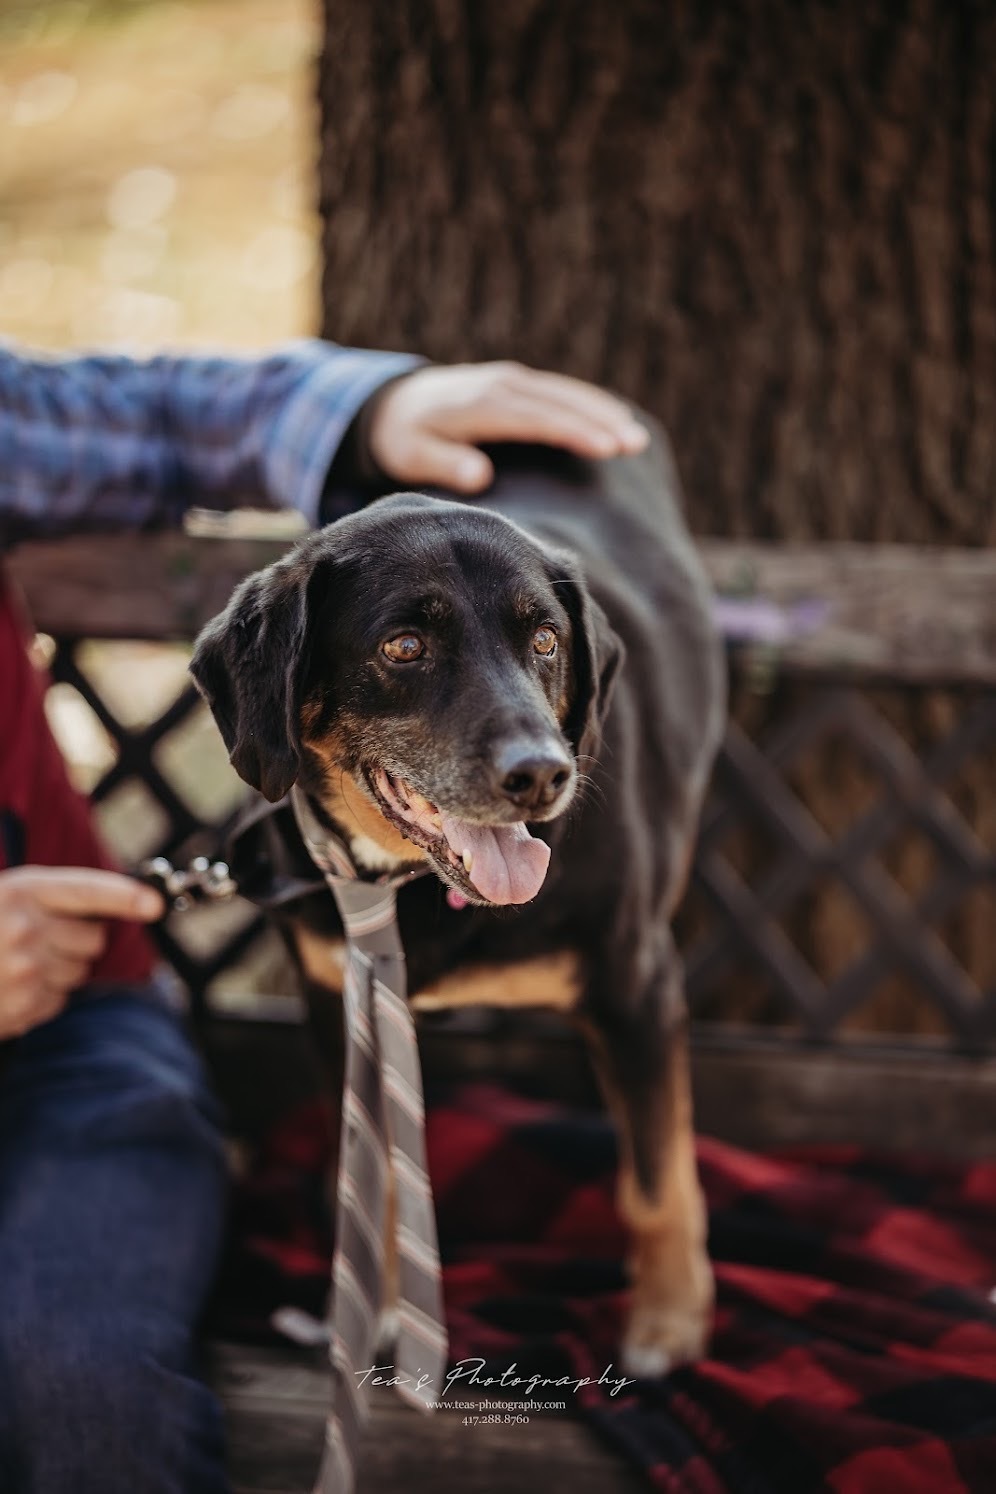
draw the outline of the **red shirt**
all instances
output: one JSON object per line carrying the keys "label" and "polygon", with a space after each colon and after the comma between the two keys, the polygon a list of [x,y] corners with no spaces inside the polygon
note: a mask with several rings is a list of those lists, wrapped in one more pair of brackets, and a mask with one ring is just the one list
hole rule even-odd
{"label": "red shirt", "polygon": [[[26,629],[22,626],[11,588],[0,569],[0,869],[16,864],[78,867],[115,868],[115,864],[96,834],[87,800],[70,783],[63,759],[47,724],[43,702],[47,678],[32,664],[26,649]],[[91,981],[141,983],[149,978],[156,957],[141,925],[112,920],[107,923],[107,942],[103,953],[90,970]]]}

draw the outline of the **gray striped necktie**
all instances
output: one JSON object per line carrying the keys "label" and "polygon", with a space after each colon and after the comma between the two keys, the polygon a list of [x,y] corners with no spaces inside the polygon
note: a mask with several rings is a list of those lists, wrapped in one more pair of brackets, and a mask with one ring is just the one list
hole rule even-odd
{"label": "gray striped necktie", "polygon": [[302,792],[292,789],[291,800],[304,841],[336,899],[347,938],[343,994],[346,1055],[337,1192],[336,1237],[332,1274],[332,1404],[316,1494],[351,1494],[368,1390],[362,1374],[373,1366],[378,1313],[383,1301],[384,1243],[389,1220],[396,1233],[399,1272],[398,1334],[390,1376],[400,1378],[399,1394],[424,1411],[432,1407],[441,1389],[448,1356],[434,1207],[426,1164],[421,1074],[413,1019],[406,997],[405,959],[396,916],[396,888],[413,876],[379,882],[361,882],[346,848],[320,825]]}

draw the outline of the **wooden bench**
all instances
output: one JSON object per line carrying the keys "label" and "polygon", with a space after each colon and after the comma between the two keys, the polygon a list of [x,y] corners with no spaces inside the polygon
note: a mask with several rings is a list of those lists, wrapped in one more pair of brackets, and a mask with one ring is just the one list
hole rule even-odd
{"label": "wooden bench", "polygon": [[[945,789],[963,768],[992,757],[996,725],[996,559],[991,552],[842,545],[786,546],[703,541],[702,556],[721,596],[769,607],[786,632],[782,642],[756,642],[731,649],[735,715],[716,777],[720,796],[706,817],[692,890],[710,904],[711,921],[686,947],[690,1007],[695,1025],[698,1114],[703,1128],[755,1144],[827,1139],[845,1132],[857,1141],[881,1139],[884,1106],[896,1144],[971,1152],[991,1150],[996,1139],[996,997],[992,971],[967,971],[934,927],[974,899],[985,899],[991,926],[996,923],[996,855]],[[165,810],[169,828],[158,848],[169,855],[193,839],[208,845],[211,836],[151,759],[156,747],[200,706],[189,687],[154,721],[137,730],[124,727],[78,666],[77,643],[85,639],[188,640],[224,603],[239,578],[283,554],[289,542],[279,515],[225,520],[203,516],[188,533],[92,538],[19,547],[11,561],[38,627],[55,638],[54,676],[79,688],[119,748],[118,761],[94,787],[97,801],[135,777]],[[836,730],[873,759],[881,787],[871,808],[836,837],[824,831],[787,780],[799,745]],[[817,877],[840,884],[868,922],[867,948],[840,973],[814,971],[787,936],[782,915],[802,883]],[[884,973],[898,971],[929,1002],[939,1030],[927,1041],[841,1028]],[[443,1018],[432,1024],[431,1044],[442,1062],[453,1041],[454,1063],[480,1067],[508,1049],[527,1066],[533,1059],[519,1019],[502,1017],[489,1024]],[[205,956],[194,956],[166,934],[165,948],[189,986],[204,1029],[228,1024],[204,1000],[210,981],[246,948],[259,929],[254,923]],[[883,874],[875,857],[889,837],[910,826],[929,843],[939,862],[936,878],[914,898]],[[881,713],[881,696],[921,702],[944,690],[952,728],[920,754]],[[722,844],[737,821],[758,824],[778,843],[775,866],[759,883],[747,886]],[[758,1025],[730,1018],[721,998],[740,983],[748,965],[768,977],[786,1020]],[[572,1093],[586,1085],[570,1040],[542,1018],[536,1028]],[[799,606],[822,612],[815,628],[792,624]],[[740,1098],[732,1127],[727,1100],[733,1082]]]}

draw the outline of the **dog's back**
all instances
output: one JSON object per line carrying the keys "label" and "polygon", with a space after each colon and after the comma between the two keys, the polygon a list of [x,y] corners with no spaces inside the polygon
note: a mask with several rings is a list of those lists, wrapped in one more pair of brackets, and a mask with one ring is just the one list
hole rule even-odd
{"label": "dog's back", "polygon": [[655,423],[643,416],[653,433],[650,446],[641,456],[594,463],[545,447],[504,445],[490,449],[497,480],[480,505],[498,511],[541,540],[571,553],[626,651],[615,682],[596,763],[581,765],[592,774],[564,829],[563,850],[547,893],[568,908],[588,913],[597,906],[601,921],[621,898],[636,920],[658,921],[670,914],[683,889],[694,828],[724,721],[725,669],[713,622],[710,589],[684,517],[678,478],[665,435]]}

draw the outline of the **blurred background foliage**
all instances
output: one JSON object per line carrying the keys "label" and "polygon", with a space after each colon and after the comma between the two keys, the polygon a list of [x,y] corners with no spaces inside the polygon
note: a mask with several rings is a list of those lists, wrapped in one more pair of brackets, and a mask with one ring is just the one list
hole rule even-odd
{"label": "blurred background foliage", "polygon": [[313,182],[318,135],[313,109],[313,64],[319,41],[319,8],[301,0],[5,0],[0,13],[0,330],[5,337],[44,348],[111,346],[130,350],[211,346],[254,348],[314,330],[317,320],[318,251]]}
{"label": "blurred background foliage", "polygon": [[[133,353],[189,348],[255,349],[315,331],[318,320],[318,236],[314,181],[318,133],[312,102],[319,35],[319,7],[301,0],[0,0],[0,338],[48,350],[113,348]],[[187,647],[121,642],[84,644],[77,661],[121,721],[136,727],[155,718],[186,684]],[[201,710],[160,744],[156,764],[195,812],[212,822],[224,816],[244,793],[207,712]],[[117,747],[89,706],[69,684],[57,684],[48,692],[48,716],[79,788],[89,790],[117,757]],[[131,779],[98,806],[101,829],[128,866],[153,850],[167,828],[161,808]],[[218,1006],[256,1007],[254,991],[292,989],[278,941],[269,938],[214,983],[211,996]],[[206,910],[177,932],[187,944],[207,945],[248,917],[245,907]],[[38,638],[35,652],[43,665],[51,653],[51,640]]]}

